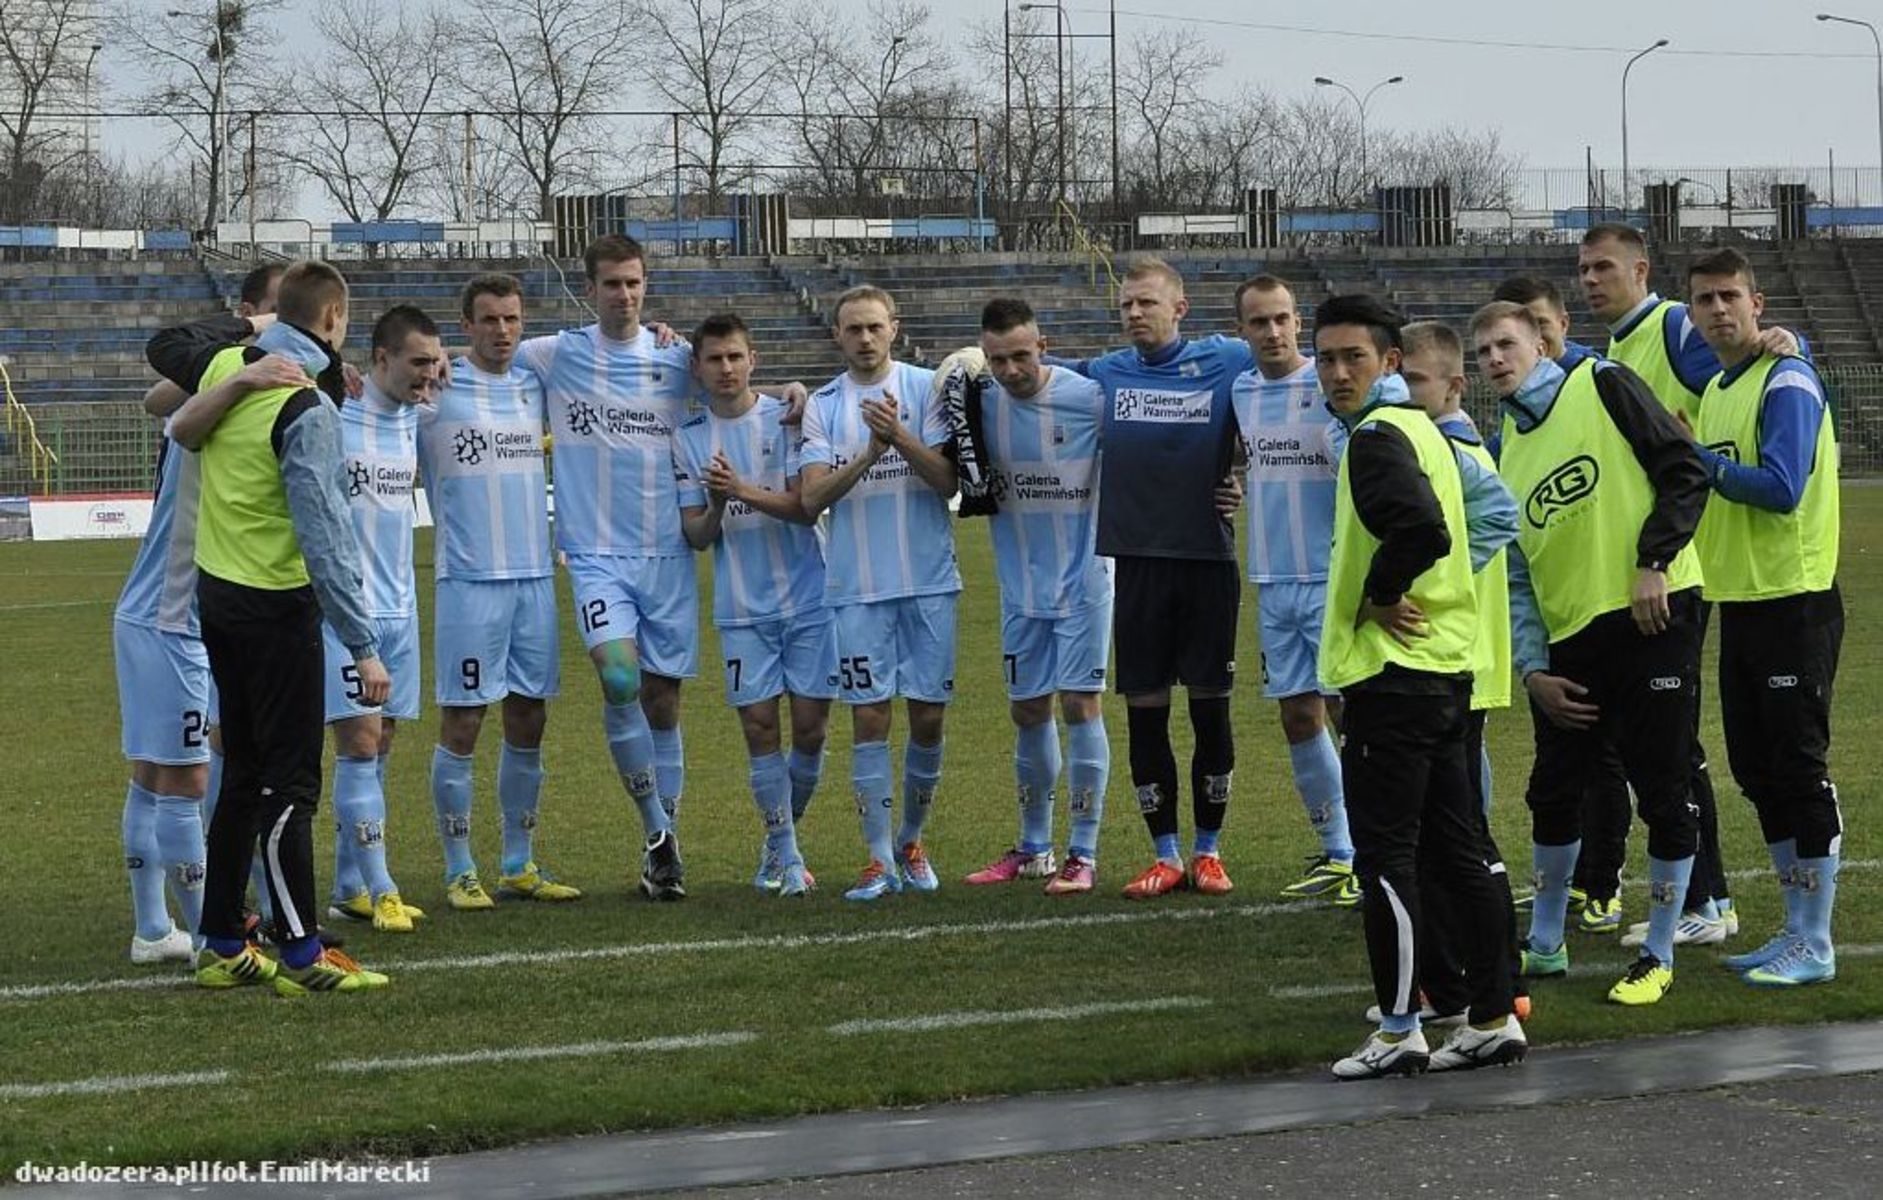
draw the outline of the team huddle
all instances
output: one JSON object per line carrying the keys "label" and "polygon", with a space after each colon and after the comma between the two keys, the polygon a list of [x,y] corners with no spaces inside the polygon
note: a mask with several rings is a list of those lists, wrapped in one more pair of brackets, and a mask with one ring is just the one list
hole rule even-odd
{"label": "team huddle", "polygon": [[[754,391],[761,347],[736,313],[710,317],[685,339],[641,321],[646,255],[630,238],[600,237],[584,255],[595,325],[525,340],[522,287],[507,275],[477,277],[460,297],[465,356],[448,362],[434,321],[404,305],[379,316],[363,380],[340,362],[350,297],[340,273],[318,262],[252,273],[240,313],[163,331],[151,341],[151,411],[168,418],[156,510],[113,621],[130,784],[122,829],[136,917],[132,961],[192,960],[203,987],[268,983],[284,995],[384,987],[319,929],[312,836],[325,734],[333,729],[335,853],[327,915],[406,933],[422,920],[386,869],[384,776],[396,724],[419,716],[414,485],[421,484],[437,532],[432,680],[441,723],[429,770],[449,906],[580,899],[534,853],[547,701],[560,691],[555,565],[562,562],[602,695],[602,736],[644,830],[639,887],[652,900],[683,899],[681,681],[697,674],[700,612],[692,553],[712,553],[712,609],[762,831],[754,887],[784,897],[814,889],[796,834],[821,780],[832,701],[851,709],[851,781],[867,858],[845,899],[865,904],[940,885],[923,836],[940,784],[956,664],[956,517],[991,522],[1020,823],[1011,848],[963,878],[971,886],[1032,880],[1053,896],[1093,891],[1112,753],[1099,702],[1109,682],[1125,699],[1130,777],[1153,847],[1127,898],[1233,889],[1219,849],[1236,763],[1231,705],[1242,584],[1233,519],[1247,506],[1247,578],[1256,584],[1264,695],[1276,700],[1294,783],[1318,849],[1282,895],[1362,910],[1378,1029],[1333,1071],[1349,1079],[1521,1061],[1530,980],[1568,972],[1567,928],[1616,933],[1641,953],[1607,994],[1620,1005],[1655,1004],[1672,985],[1675,945],[1718,943],[1736,932],[1699,732],[1701,645],[1711,606],[1720,607],[1719,697],[1733,777],[1755,806],[1785,902],[1785,925],[1761,948],[1724,960],[1751,985],[1796,986],[1834,978],[1831,918],[1842,824],[1825,760],[1839,641],[1837,452],[1820,382],[1797,338],[1758,326],[1762,299],[1744,257],[1722,249],[1694,262],[1686,305],[1649,293],[1646,247],[1632,228],[1597,226],[1579,251],[1585,299],[1612,331],[1606,357],[1569,343],[1562,299],[1545,280],[1510,279],[1462,333],[1358,294],[1317,305],[1309,357],[1290,285],[1264,274],[1236,290],[1237,337],[1185,338],[1183,277],[1155,258],[1133,264],[1119,292],[1126,347],[1088,360],[1057,359],[1024,299],[990,300],[977,343],[930,370],[894,360],[896,300],[867,284],[838,298],[832,323],[846,371],[818,390]],[[1488,711],[1510,706],[1516,679],[1530,699],[1537,752],[1528,787],[1535,885],[1524,933],[1489,819]],[[475,750],[489,705],[501,704],[499,873],[488,890],[471,851]],[[1623,935],[1617,890],[1631,797],[1648,832],[1648,919]],[[1193,735],[1191,853],[1183,854],[1170,707],[1181,683]],[[1484,438],[1463,410],[1466,347],[1499,397],[1499,428]],[[896,698],[907,715],[898,815],[890,742]],[[1054,829],[1062,774],[1068,812],[1063,856]],[[554,521],[544,465],[553,437]]]}

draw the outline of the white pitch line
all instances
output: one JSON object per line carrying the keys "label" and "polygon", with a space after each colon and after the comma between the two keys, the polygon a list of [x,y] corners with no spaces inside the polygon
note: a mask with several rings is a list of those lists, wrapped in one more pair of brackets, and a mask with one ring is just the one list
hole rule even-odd
{"label": "white pitch line", "polygon": [[905,1018],[861,1019],[837,1023],[826,1027],[826,1032],[836,1036],[852,1036],[882,1033],[920,1032],[973,1027],[1042,1022],[1075,1021],[1105,1016],[1154,1012],[1179,1009],[1198,1009],[1210,1006],[1212,1001],[1191,995],[1128,1001],[1098,1002],[1081,1005],[1004,1010],[963,1011]]}
{"label": "white pitch line", "polygon": [[[911,942],[943,937],[966,937],[1155,923],[1175,923],[1332,911],[1325,906],[1296,903],[1261,903],[1215,907],[1164,908],[968,923],[942,923],[819,934],[767,935],[622,944],[546,950],[501,951],[482,954],[374,962],[374,967],[391,972],[419,972],[441,970],[478,970],[510,966],[548,966],[573,962],[720,952],[788,951],[887,942]],[[23,1001],[106,992],[188,986],[193,980],[187,973],[84,981],[65,981],[0,987],[0,1001]]]}
{"label": "white pitch line", "polygon": [[94,606],[113,603],[115,598],[45,602],[40,602],[0,605],[0,612],[21,612],[60,609],[75,607]]}
{"label": "white pitch line", "polygon": [[[1733,869],[1725,872],[1725,877],[1729,880],[1745,880],[1771,877],[1775,874],[1773,868],[1768,866]],[[1875,859],[1856,859],[1840,863],[1838,871],[1873,871],[1883,867],[1883,860]],[[1637,887],[1644,886],[1649,882],[1645,877],[1625,876],[1620,880],[1623,885]]]}
{"label": "white pitch line", "polygon": [[33,1084],[16,1084],[0,1085],[0,1101],[29,1100],[68,1095],[103,1095],[166,1088],[220,1085],[232,1079],[232,1071],[225,1070],[159,1075],[104,1076],[79,1080]]}
{"label": "white pitch line", "polygon": [[758,1034],[747,1031],[728,1031],[718,1033],[613,1041],[596,1041],[556,1045],[530,1046],[400,1057],[342,1060],[324,1064],[321,1069],[330,1072],[357,1074],[482,1064],[569,1058],[591,1058],[640,1053],[659,1053],[742,1045],[757,1040]]}

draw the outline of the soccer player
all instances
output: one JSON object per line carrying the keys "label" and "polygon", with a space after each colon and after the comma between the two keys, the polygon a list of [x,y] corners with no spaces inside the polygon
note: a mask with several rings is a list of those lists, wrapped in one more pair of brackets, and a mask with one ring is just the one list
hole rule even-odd
{"label": "soccer player", "polygon": [[[325,615],[352,656],[366,704],[383,704],[391,685],[362,602],[358,552],[341,483],[337,397],[343,384],[338,348],[346,333],[348,296],[345,278],[325,263],[299,262],[283,273],[277,321],[253,346],[174,354],[161,336],[151,344],[152,365],[187,392],[223,381],[260,352],[277,352],[300,363],[320,388],[286,386],[252,394],[219,421],[201,444],[201,501],[194,552],[203,639],[221,698],[226,755],[223,794],[209,831],[198,984],[225,989],[270,980],[280,995],[373,989],[389,981],[319,943],[310,823],[320,795],[322,675],[320,620]],[[255,838],[262,831],[281,962],[268,961],[246,940],[241,903]]]}
{"label": "soccer player", "polygon": [[[1514,1015],[1504,904],[1491,873],[1493,859],[1466,755],[1468,712],[1479,633],[1474,567],[1481,568],[1515,531],[1515,504],[1490,472],[1457,449],[1411,399],[1401,376],[1400,316],[1371,295],[1333,296],[1316,307],[1315,348],[1321,389],[1349,432],[1341,464],[1318,670],[1320,679],[1340,689],[1344,704],[1343,773],[1380,1027],[1354,1052],[1332,1066],[1337,1078],[1354,1079],[1518,1062],[1528,1053],[1524,1031]],[[1427,906],[1442,906],[1454,935],[1467,1017],[1435,1053],[1424,1039],[1416,990]]]}
{"label": "soccer player", "polygon": [[[814,884],[796,840],[795,826],[807,810],[819,778],[831,702],[836,694],[836,654],[833,625],[825,600],[824,548],[800,497],[798,430],[782,424],[785,402],[752,390],[751,377],[759,362],[747,324],[735,314],[720,314],[703,321],[692,338],[693,370],[709,399],[709,410],[684,422],[675,433],[673,459],[683,531],[694,548],[714,550],[714,621],[720,632],[727,699],[737,710],[749,757],[749,782],[765,831],[755,886],[782,896],[804,896]],[[789,694],[790,760],[782,756],[778,699]]]}
{"label": "soccer player", "polygon": [[[1483,832],[1491,855],[1491,873],[1505,925],[1504,941],[1512,967],[1518,1017],[1528,1019],[1529,1005],[1523,978],[1508,873],[1490,826],[1493,773],[1484,733],[1489,710],[1510,707],[1512,677],[1506,552],[1501,550],[1475,571],[1474,584],[1478,613],[1466,741],[1466,758],[1484,822]],[[1413,403],[1424,409],[1462,457],[1472,459],[1481,473],[1493,476],[1497,468],[1470,416],[1461,408],[1466,385],[1462,342],[1454,330],[1438,322],[1414,322],[1401,330],[1402,356],[1400,373]],[[1444,904],[1428,904],[1425,911],[1430,935],[1419,973],[1429,1005],[1438,1014],[1460,1014],[1466,1005],[1457,985],[1464,976],[1457,935]],[[1465,496],[1468,526],[1480,526],[1485,522],[1474,509],[1475,496],[1468,490]]]}
{"label": "soccer player", "polygon": [[[1152,898],[1189,886],[1204,894],[1225,894],[1234,887],[1220,859],[1219,840],[1231,791],[1235,751],[1230,709],[1240,588],[1230,516],[1241,495],[1232,472],[1239,444],[1232,394],[1235,379],[1254,365],[1247,342],[1222,336],[1186,340],[1179,327],[1189,308],[1181,275],[1163,260],[1146,257],[1127,270],[1118,302],[1128,347],[1067,365],[1101,385],[1106,403],[1096,550],[1115,561],[1114,636],[1118,650],[1116,687],[1126,697],[1132,778],[1157,859],[1123,889],[1129,899]],[[1185,685],[1195,746],[1190,769],[1196,837],[1187,873],[1179,844],[1177,768],[1168,730],[1173,683]]]}
{"label": "soccer player", "polygon": [[[1722,369],[1716,355],[1697,331],[1686,305],[1662,299],[1647,287],[1650,270],[1645,241],[1639,231],[1625,224],[1598,224],[1584,233],[1578,253],[1578,271],[1587,307],[1611,329],[1608,357],[1632,369],[1667,410],[1685,414],[1691,424],[1704,388]],[[1717,807],[1705,750],[1698,737],[1700,699],[1696,699],[1692,793],[1699,810],[1700,847],[1689,914],[1684,914],[1676,934],[1680,944],[1717,944],[1738,931],[1738,916],[1733,909],[1718,840]],[[1762,345],[1777,355],[1796,355],[1804,352],[1798,339],[1784,329],[1775,328],[1762,333]],[[1624,944],[1637,944],[1644,931],[1638,925],[1622,938]],[[1703,641],[1708,609],[1703,603],[1699,617]]]}
{"label": "soccer player", "polygon": [[1302,877],[1281,889],[1284,898],[1323,898],[1343,907],[1359,904],[1335,738],[1339,697],[1325,694],[1315,671],[1323,614],[1336,478],[1335,458],[1328,444],[1330,422],[1312,361],[1300,352],[1300,320],[1291,287],[1273,275],[1259,275],[1240,284],[1235,295],[1239,327],[1254,357],[1254,369],[1237,376],[1232,395],[1250,481],[1248,579],[1256,584],[1264,696],[1277,700],[1296,789],[1321,847]]}
{"label": "soccer player", "polygon": [[500,895],[546,902],[576,901],[581,891],[554,879],[536,863],[533,842],[544,772],[540,756],[548,701],[560,685],[559,639],[543,459],[544,393],[539,377],[516,362],[523,324],[522,288],[514,277],[499,274],[475,277],[462,290],[460,312],[469,352],[452,363],[449,380],[419,412],[418,459],[435,525],[436,609],[434,647],[435,695],[440,711],[440,731],[430,773],[434,809],[444,849],[448,904],[460,911],[488,910],[495,902],[480,880],[470,846],[474,754],[488,704],[502,702],[502,736],[496,792],[502,821]]}
{"label": "soccer player", "polygon": [[1541,337],[1527,308],[1494,301],[1474,315],[1472,329],[1479,365],[1500,397],[1503,419],[1500,470],[1513,492],[1524,498],[1524,517],[1510,562],[1513,657],[1531,699],[1536,751],[1527,797],[1532,813],[1536,893],[1522,956],[1526,976],[1561,975],[1569,965],[1563,929],[1570,884],[1579,850],[1582,799],[1603,738],[1614,742],[1649,832],[1649,922],[1641,955],[1608,995],[1623,1005],[1657,1004],[1673,982],[1673,946],[1698,839],[1698,815],[1691,791],[1693,720],[1700,650],[1699,566],[1690,541],[1705,501],[1705,476],[1698,457],[1676,422],[1632,371],[1606,360],[1586,359],[1568,372],[1544,356]]}
{"label": "soccer player", "polygon": [[[1570,893],[1570,919],[1580,932],[1595,934],[1613,933],[1621,929],[1620,877],[1625,864],[1627,842],[1634,809],[1627,787],[1625,771],[1613,745],[1603,745],[1601,761],[1583,801],[1582,847]],[[1569,318],[1560,290],[1546,278],[1518,275],[1501,281],[1492,299],[1523,304],[1532,314],[1544,343],[1545,354],[1566,371],[1597,352],[1568,338]]]}
{"label": "soccer player", "polygon": [[359,549],[367,615],[375,625],[382,658],[392,679],[388,700],[381,706],[363,704],[362,685],[351,657],[331,623],[323,623],[326,715],[335,747],[333,804],[336,822],[336,864],[329,917],[367,921],[384,932],[411,932],[423,911],[404,903],[387,867],[384,837],[387,815],[384,778],[397,720],[416,720],[419,706],[418,622],[413,561],[413,486],[417,473],[418,406],[428,398],[446,362],[436,325],[423,311],[410,306],[394,306],[379,317],[371,334],[372,367],[361,396],[343,406],[341,418],[346,493]]}
{"label": "soccer player", "polygon": [[[843,293],[835,309],[835,337],[847,370],[811,396],[804,415],[800,492],[807,515],[830,511],[826,602],[833,611],[841,698],[852,710],[854,737],[852,781],[870,860],[845,898],[866,903],[903,890],[934,891],[939,882],[921,839],[941,775],[945,713],[953,691],[956,603],[960,587],[947,502],[958,488],[954,464],[943,454],[952,437],[946,414],[931,396],[932,372],[895,361],[891,353],[898,331],[894,300],[886,291],[865,284]],[[904,697],[910,734],[903,754],[903,818],[891,840],[893,795],[888,744],[894,697]]]}
{"label": "soccer player", "polygon": [[1774,355],[1761,344],[1758,323],[1764,303],[1749,263],[1737,249],[1726,248],[1696,258],[1689,267],[1689,305],[1703,336],[1725,366],[1704,393],[1695,430],[1712,489],[1695,538],[1708,598],[1720,604],[1720,700],[1731,772],[1756,809],[1784,899],[1786,920],[1780,933],[1757,950],[1725,960],[1750,984],[1783,987],[1829,981],[1836,972],[1831,926],[1843,823],[1827,764],[1831,701],[1845,621],[1836,576],[1839,542],[1838,450],[1819,375],[1805,359]]}
{"label": "soccer player", "polygon": [[645,254],[638,241],[611,233],[598,238],[585,249],[586,295],[597,311],[596,324],[523,342],[519,360],[543,382],[555,446],[556,541],[567,562],[581,635],[599,679],[604,701],[603,725],[611,756],[645,829],[640,888],[652,900],[684,899],[684,866],[675,827],[684,781],[684,754],[679,722],[681,681],[697,672],[698,600],[694,563],[681,527],[672,466],[672,433],[686,416],[693,392],[691,351],[683,342],[661,345],[654,330],[640,324],[647,282]]}
{"label": "soccer player", "polygon": [[[980,348],[994,383],[979,395],[979,421],[998,509],[990,518],[1001,597],[1002,655],[1016,737],[1014,762],[1020,807],[1020,840],[1004,855],[964,879],[968,884],[992,884],[1022,878],[1044,878],[1046,894],[1077,894],[1091,891],[1111,758],[1100,706],[1107,672],[1112,611],[1111,561],[1095,554],[1102,395],[1095,382],[1043,361],[1046,345],[1033,309],[1023,300],[1000,297],[982,308]],[[1055,695],[1068,727],[1070,828],[1064,865],[1055,863],[1053,823],[1062,756],[1054,710]]]}
{"label": "soccer player", "polygon": [[[130,881],[135,929],[130,948],[131,962],[140,965],[193,958],[201,912],[205,857],[203,802],[211,784],[209,733],[210,668],[201,640],[195,593],[194,540],[200,482],[196,456],[166,436],[161,448],[158,481],[150,523],[114,610],[113,641],[121,712],[122,746],[132,770],[120,827]],[[217,388],[230,402],[250,392],[307,381],[299,364],[271,354],[246,367]],[[223,316],[169,332],[214,347],[245,338],[273,320]],[[166,881],[184,918],[181,928],[171,920],[165,901]],[[151,391],[172,398],[186,395],[166,379]],[[166,414],[175,408],[166,398],[160,407]]]}

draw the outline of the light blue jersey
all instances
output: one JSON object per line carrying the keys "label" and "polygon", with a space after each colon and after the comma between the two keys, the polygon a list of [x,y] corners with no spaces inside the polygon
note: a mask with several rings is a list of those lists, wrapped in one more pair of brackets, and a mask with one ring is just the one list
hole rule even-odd
{"label": "light blue jersey", "polygon": [[434,553],[438,580],[497,580],[544,578],[552,575],[543,451],[544,397],[542,385],[533,373],[515,366],[502,377],[486,373],[462,356],[453,363],[450,381],[432,402],[418,407],[418,454],[436,530]]}
{"label": "light blue jersey", "polygon": [[990,519],[1003,612],[1030,617],[1063,617],[1111,599],[1111,560],[1096,555],[1100,436],[1105,397],[1099,384],[1062,367],[1051,367],[1043,389],[1031,399],[1017,399],[996,384],[981,394],[981,424],[999,511]]}
{"label": "light blue jersey", "polygon": [[1287,376],[1272,381],[1257,371],[1245,372],[1234,381],[1233,400],[1249,469],[1248,579],[1257,583],[1324,581],[1328,575],[1338,464],[1329,444],[1330,427],[1339,425],[1326,409],[1311,360]]}
{"label": "light blue jersey", "polygon": [[[741,501],[730,500],[723,515],[720,538],[714,543],[714,623],[721,628],[740,627],[803,614],[823,608],[825,584],[824,557],[820,533],[815,527],[787,522],[760,512]],[[673,464],[679,503],[682,507],[705,507],[709,502],[703,476],[715,453],[723,454],[741,478],[774,493],[784,493],[798,472],[798,432],[779,423],[787,405],[777,398],[761,394],[742,416],[727,419],[709,411],[686,420],[675,434]]]}
{"label": "light blue jersey", "polygon": [[366,379],[363,396],[341,408],[342,450],[348,503],[361,556],[361,575],[366,614],[375,618],[412,616],[417,612],[413,565],[414,483],[417,472],[417,435],[419,415],[416,406],[401,404],[385,395],[371,378]]}
{"label": "light blue jersey", "polygon": [[554,446],[558,546],[569,555],[642,556],[690,555],[681,529],[672,468],[672,435],[689,413],[694,391],[690,349],[683,341],[658,348],[654,334],[644,328],[632,341],[613,342],[594,325],[524,342],[518,357],[544,380]]}
{"label": "light blue jersey", "polygon": [[[830,508],[826,601],[833,606],[900,598],[957,593],[961,588],[947,503],[917,475],[898,450],[891,449],[881,456],[847,494]],[[802,464],[840,468],[865,452],[871,435],[861,413],[862,400],[892,393],[900,404],[902,422],[932,448],[950,443],[949,423],[939,404],[931,403],[931,370],[893,362],[883,383],[864,385],[843,374],[812,395],[803,418]]]}
{"label": "light blue jersey", "polygon": [[196,569],[193,555],[200,486],[198,456],[166,438],[163,443],[158,485],[150,522],[114,611],[118,620],[193,637],[200,637],[196,600]]}

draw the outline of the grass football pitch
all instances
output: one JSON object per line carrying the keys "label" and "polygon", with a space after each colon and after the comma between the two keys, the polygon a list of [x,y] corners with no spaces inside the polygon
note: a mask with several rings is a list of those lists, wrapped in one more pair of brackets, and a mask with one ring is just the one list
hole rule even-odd
{"label": "grass football pitch", "polygon": [[[684,702],[688,773],[681,825],[691,899],[655,906],[635,891],[640,827],[601,741],[599,694],[563,600],[563,694],[550,708],[538,859],[587,895],[572,906],[505,902],[483,915],[448,912],[425,775],[435,734],[425,613],[426,712],[398,736],[389,775],[390,861],[406,898],[432,914],[412,936],[347,927],[349,951],[394,977],[383,993],[284,1001],[261,989],[206,994],[174,969],[133,969],[125,958],[131,924],[117,828],[125,783],[110,646],[110,610],[135,547],[129,542],[0,545],[3,776],[0,805],[0,1178],[21,1160],[119,1162],[448,1152],[533,1138],[1182,1077],[1225,1076],[1323,1064],[1359,1042],[1370,997],[1357,915],[1275,900],[1314,846],[1290,781],[1273,705],[1258,697],[1252,592],[1245,592],[1236,715],[1239,765],[1223,850],[1236,892],[1132,905],[1116,891],[1149,857],[1128,780],[1122,707],[1107,699],[1115,753],[1097,894],[1049,899],[1033,884],[974,890],[957,882],[1015,837],[1010,733],[998,645],[998,607],[984,522],[958,525],[963,577],[956,697],[929,844],[945,883],[940,893],[856,907],[839,895],[863,861],[848,784],[849,721],[838,712],[825,779],[800,836],[822,888],[803,902],[761,898],[748,883],[761,833],[746,784],[744,748],[713,669],[689,687]],[[1848,614],[1832,756],[1848,829],[1839,906],[1840,975],[1834,984],[1786,994],[1741,986],[1716,960],[1764,939],[1778,906],[1752,810],[1729,781],[1712,700],[1706,727],[1744,932],[1724,949],[1682,950],[1675,989],[1657,1008],[1622,1011],[1602,998],[1629,956],[1612,939],[1573,936],[1571,977],[1539,984],[1530,1035],[1537,1046],[1711,1027],[1874,1016],[1883,1002],[1883,922],[1877,842],[1882,632],[1867,602],[1883,591],[1883,489],[1846,488],[1842,582]],[[1528,875],[1529,717],[1511,710],[1492,716],[1497,831],[1518,881]],[[495,721],[478,753],[474,842],[486,879],[496,876]],[[1645,914],[1638,829],[1624,899],[1629,921]],[[325,797],[316,854],[323,896],[332,862]],[[716,637],[705,629],[702,664],[718,664]],[[429,537],[420,540],[420,576],[429,575]]]}

